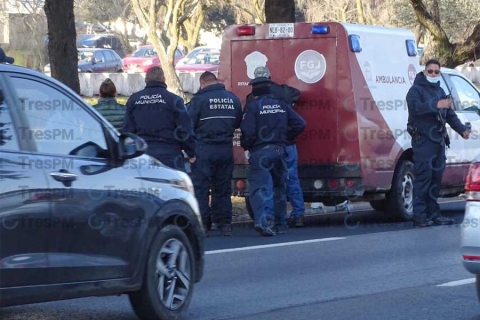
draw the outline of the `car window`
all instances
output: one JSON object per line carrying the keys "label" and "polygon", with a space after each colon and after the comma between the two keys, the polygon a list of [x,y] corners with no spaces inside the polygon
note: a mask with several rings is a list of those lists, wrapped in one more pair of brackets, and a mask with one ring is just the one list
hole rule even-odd
{"label": "car window", "polygon": [[139,49],[134,52],[133,52],[131,56],[134,57],[143,57],[144,55],[145,49],[139,48],[141,49]]}
{"label": "car window", "polygon": [[97,63],[101,63],[105,62],[105,59],[102,53],[103,52],[97,51],[95,53],[95,62]]}
{"label": "car window", "polygon": [[26,135],[36,143],[38,152],[59,155],[76,155],[90,157],[107,157],[107,143],[100,123],[69,96],[60,91],[56,88],[35,80],[12,76],[10,79],[19,100],[18,105],[28,120],[29,127],[24,130]]}
{"label": "car window", "polygon": [[18,151],[19,149],[18,138],[16,133],[14,127],[12,119],[10,115],[10,110],[4,98],[3,92],[0,86],[0,150],[9,150]]}
{"label": "car window", "polygon": [[103,53],[106,59],[106,62],[111,62],[115,61],[115,60],[110,51],[107,51],[103,52]]}
{"label": "car window", "polygon": [[480,96],[477,90],[473,86],[460,76],[454,75],[450,75],[450,78],[458,94],[459,98],[459,104],[458,109],[466,111],[478,111],[480,104]]}
{"label": "car window", "polygon": [[144,54],[146,57],[150,57],[157,56],[157,55],[156,51],[152,48],[153,49],[146,49]]}

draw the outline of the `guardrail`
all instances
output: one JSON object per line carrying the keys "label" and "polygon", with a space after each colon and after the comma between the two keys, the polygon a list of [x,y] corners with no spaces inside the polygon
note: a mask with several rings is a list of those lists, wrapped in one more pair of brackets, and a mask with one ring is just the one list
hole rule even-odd
{"label": "guardrail", "polygon": [[[118,94],[122,96],[129,96],[145,88],[145,73],[79,73],[80,91],[81,96],[92,97],[99,94],[99,89],[101,84],[106,78],[110,78],[116,86]],[[199,81],[200,75],[204,72],[183,72],[179,73],[177,72],[184,92],[189,93],[196,93],[199,89]],[[217,75],[218,75],[218,72],[212,72]]]}

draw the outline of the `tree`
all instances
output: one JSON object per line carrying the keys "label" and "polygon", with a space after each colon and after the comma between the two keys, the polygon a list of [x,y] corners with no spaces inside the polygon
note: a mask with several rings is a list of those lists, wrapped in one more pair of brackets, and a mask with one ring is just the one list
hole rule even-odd
{"label": "tree", "polygon": [[128,32],[126,28],[127,23],[135,23],[135,14],[132,9],[132,4],[130,0],[76,0],[76,16],[79,16],[83,20],[90,22],[96,22],[102,25],[107,22],[111,22],[117,20],[121,26],[118,30],[116,27],[113,33],[118,36],[126,50],[129,53],[133,52],[134,48],[130,45]]}
{"label": "tree", "polygon": [[137,17],[142,28],[146,30],[148,37],[159,57],[162,68],[164,70],[167,84],[170,90],[185,99],[187,99],[182,89],[181,84],[177,75],[173,64],[175,51],[180,41],[181,33],[181,29],[186,20],[191,19],[200,0],[169,0],[165,1],[159,0],[132,0],[133,9]]}
{"label": "tree", "polygon": [[295,23],[295,0],[265,0],[265,15],[267,23]]}
{"label": "tree", "polygon": [[[433,56],[439,59],[444,66],[453,68],[463,63],[468,60],[474,60],[480,53],[480,23],[472,24],[474,30],[463,40],[458,39],[451,41],[446,31],[442,26],[440,19],[440,12],[439,8],[440,0],[434,0],[432,10],[429,11],[422,0],[409,0],[412,6],[419,23],[432,35],[432,48],[429,53]],[[458,24],[453,27],[460,29]],[[448,7],[452,11],[453,7]],[[448,16],[444,18],[448,21]],[[445,25],[449,24],[445,21]]]}
{"label": "tree", "polygon": [[48,48],[51,72],[52,77],[55,78],[69,87],[78,94],[80,94],[80,87],[78,73],[78,56],[76,44],[76,35],[74,9],[74,0],[45,0],[44,10],[47,18],[48,34]]}
{"label": "tree", "polygon": [[219,5],[226,5],[231,7],[235,15],[236,19],[236,23],[244,23],[248,24],[253,23],[258,23],[262,24],[266,22],[265,13],[265,0],[226,0],[225,2],[221,1]]}

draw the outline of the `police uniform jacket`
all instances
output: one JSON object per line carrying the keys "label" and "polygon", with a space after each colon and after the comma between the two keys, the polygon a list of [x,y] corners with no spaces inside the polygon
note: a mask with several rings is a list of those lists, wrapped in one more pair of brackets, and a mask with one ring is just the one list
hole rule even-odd
{"label": "police uniform jacket", "polygon": [[126,104],[126,110],[123,128],[123,132],[128,132],[136,134],[143,138],[148,143],[165,145],[166,149],[170,147],[178,151],[183,150],[192,159],[195,155],[195,137],[193,130],[192,122],[185,106],[182,98],[168,91],[165,83],[157,81],[149,81],[146,85],[145,89],[133,94],[128,100]]}
{"label": "police uniform jacket", "polygon": [[293,109],[291,105],[280,100],[274,98],[272,94],[265,94],[250,102],[246,105],[244,116],[240,127],[242,135],[240,141],[242,148],[251,152],[258,150],[268,145],[280,145],[285,146],[291,143],[305,129],[306,123]]}
{"label": "police uniform jacket", "polygon": [[406,97],[409,113],[408,123],[416,127],[418,132],[421,136],[426,137],[435,142],[441,142],[443,138],[441,122],[439,120],[439,113],[444,121],[450,125],[452,129],[461,135],[467,128],[461,122],[452,108],[446,109],[438,109],[437,106],[438,101],[446,98],[445,91],[440,87],[440,82],[434,83],[430,83],[421,71],[416,77],[413,85],[408,92]]}
{"label": "police uniform jacket", "polygon": [[231,92],[226,90],[224,84],[217,83],[199,90],[192,99],[188,105],[188,111],[193,122],[195,134],[198,143],[203,144],[228,144],[231,146],[235,129],[239,128],[243,115],[241,102],[238,97]]}

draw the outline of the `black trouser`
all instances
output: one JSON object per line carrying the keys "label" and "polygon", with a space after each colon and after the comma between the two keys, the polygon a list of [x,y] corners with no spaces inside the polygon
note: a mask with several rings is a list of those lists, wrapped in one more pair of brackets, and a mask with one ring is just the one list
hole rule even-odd
{"label": "black trouser", "polygon": [[147,152],[145,153],[155,158],[161,162],[165,165],[171,168],[185,172],[186,172],[184,156],[179,147],[162,144],[153,143],[149,142]]}
{"label": "black trouser", "polygon": [[[203,223],[206,224],[211,211],[212,213],[212,222],[220,224],[230,224],[232,220],[231,185],[234,164],[233,153],[233,149],[231,144],[223,144],[219,145],[207,144],[197,144],[196,160],[192,165],[192,170],[191,175],[195,190],[195,194],[199,205],[200,212],[202,216]],[[211,190],[212,202],[212,211],[209,205],[209,190]]]}
{"label": "black trouser", "polygon": [[418,219],[423,217],[432,218],[437,215],[440,215],[440,208],[437,201],[441,187],[442,178],[446,163],[445,145],[439,142],[432,141],[426,137],[420,137],[417,139],[412,139],[413,159],[415,174],[415,179],[413,183],[413,212],[414,218]]}

